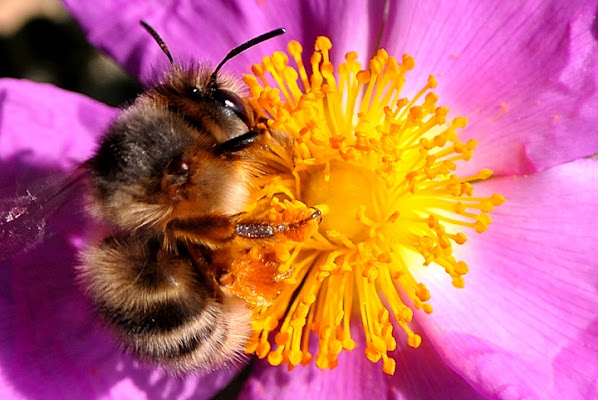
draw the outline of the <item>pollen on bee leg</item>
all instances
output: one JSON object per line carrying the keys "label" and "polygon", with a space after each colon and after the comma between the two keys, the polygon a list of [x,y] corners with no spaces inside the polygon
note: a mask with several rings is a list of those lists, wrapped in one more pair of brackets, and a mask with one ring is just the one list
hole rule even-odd
{"label": "pollen on bee leg", "polygon": [[[267,127],[288,133],[294,141],[292,171],[293,182],[287,181],[284,191],[265,184],[262,190],[264,197],[284,197],[321,210],[321,221],[313,230],[301,233],[299,242],[289,247],[279,271],[286,273],[284,288],[272,304],[254,312],[253,328],[259,332],[259,345],[252,343],[248,350],[268,359],[272,365],[288,365],[288,369],[314,361],[319,368],[335,368],[340,352],[359,348],[371,362],[381,362],[383,371],[388,374],[396,373],[396,362],[389,354],[397,348],[397,338],[415,349],[420,346],[423,338],[410,327],[415,311],[424,315],[432,312],[431,294],[424,282],[418,282],[413,275],[414,268],[431,268],[443,270],[456,288],[464,287],[464,277],[472,266],[453,257],[454,246],[467,246],[466,230],[484,232],[492,221],[488,214],[505,199],[497,194],[486,197],[474,197],[474,184],[491,176],[489,169],[461,179],[455,172],[458,164],[470,161],[477,143],[473,139],[463,143],[458,140],[459,132],[468,123],[465,117],[448,118],[449,108],[437,105],[439,97],[431,91],[438,83],[432,74],[411,97],[402,93],[407,73],[415,67],[414,58],[406,54],[399,60],[380,49],[363,70],[356,52],[348,52],[336,71],[332,62],[332,43],[328,38],[318,37],[312,57],[303,58],[303,47],[296,41],[288,45],[289,58],[277,53],[253,67],[255,76],[244,77],[252,97],[249,101],[269,117]],[[361,321],[366,344],[351,339],[351,323],[356,318]],[[317,354],[309,351],[311,335],[317,338]],[[272,201],[272,208],[276,210],[285,202]],[[312,73],[306,73],[304,59],[309,61]],[[270,337],[271,348],[262,343]],[[407,298],[413,306],[407,306],[402,300]]]}

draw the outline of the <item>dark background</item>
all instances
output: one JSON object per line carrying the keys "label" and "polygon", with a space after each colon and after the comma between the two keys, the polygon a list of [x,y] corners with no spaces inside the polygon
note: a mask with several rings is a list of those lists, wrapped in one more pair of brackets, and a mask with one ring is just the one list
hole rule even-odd
{"label": "dark background", "polygon": [[95,49],[87,42],[81,30],[57,0],[9,0],[0,3],[0,77],[23,78],[40,82],[47,82],[68,90],[81,93],[112,106],[118,106],[135,97],[142,89],[139,83],[128,75],[108,57]]}

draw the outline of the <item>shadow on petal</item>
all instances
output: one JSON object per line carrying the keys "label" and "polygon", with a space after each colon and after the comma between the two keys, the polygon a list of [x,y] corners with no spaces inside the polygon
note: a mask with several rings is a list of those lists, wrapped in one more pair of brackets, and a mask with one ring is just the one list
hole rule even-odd
{"label": "shadow on petal", "polygon": [[[598,341],[598,319],[596,319],[572,341],[559,352],[552,362],[552,368],[555,372],[554,376],[555,380],[556,393],[578,393],[581,398],[595,398],[598,394],[598,365],[596,361],[598,358],[598,348],[596,344]],[[578,370],[583,364],[584,376],[593,378],[580,379]]]}
{"label": "shadow on petal", "polygon": [[592,36],[598,41],[598,6],[594,14],[594,17],[592,25],[590,29],[591,29]]}

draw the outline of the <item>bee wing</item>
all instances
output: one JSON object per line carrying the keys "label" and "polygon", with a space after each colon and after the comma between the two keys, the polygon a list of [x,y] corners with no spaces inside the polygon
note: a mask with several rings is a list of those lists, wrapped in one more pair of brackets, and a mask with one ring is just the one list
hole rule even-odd
{"label": "bee wing", "polygon": [[32,185],[23,195],[0,198],[0,262],[32,249],[46,238],[47,234],[46,224],[49,217],[75,197],[73,193],[84,185],[84,171],[80,168],[71,176],[53,181],[47,181],[39,185]]}

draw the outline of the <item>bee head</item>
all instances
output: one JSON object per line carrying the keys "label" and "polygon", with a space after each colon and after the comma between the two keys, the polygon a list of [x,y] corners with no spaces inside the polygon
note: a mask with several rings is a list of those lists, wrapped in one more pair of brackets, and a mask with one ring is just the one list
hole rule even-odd
{"label": "bee head", "polygon": [[92,191],[95,199],[95,213],[123,228],[129,229],[144,225],[165,224],[174,217],[181,218],[210,214],[232,215],[241,211],[248,196],[245,166],[250,163],[251,147],[257,144],[261,134],[251,129],[255,115],[240,96],[236,94],[234,86],[228,82],[212,86],[205,86],[209,76],[199,71],[176,69],[167,82],[143,94],[117,118],[101,142],[97,152],[90,162]]}
{"label": "bee head", "polygon": [[233,80],[223,78],[219,72],[224,63],[241,52],[265,40],[284,33],[284,29],[278,29],[257,37],[231,50],[215,69],[196,67],[183,67],[175,63],[165,43],[149,25],[142,21],[142,25],[149,32],[171,62],[171,68],[163,81],[139,96],[131,106],[122,112],[105,135],[96,154],[89,162],[93,198],[92,212],[123,229],[134,229],[147,225],[165,226],[173,218],[190,218],[208,214],[231,215],[241,212],[248,196],[248,176],[252,159],[255,155],[250,148],[258,146],[263,135],[256,127],[256,115],[240,95],[239,87]]}

